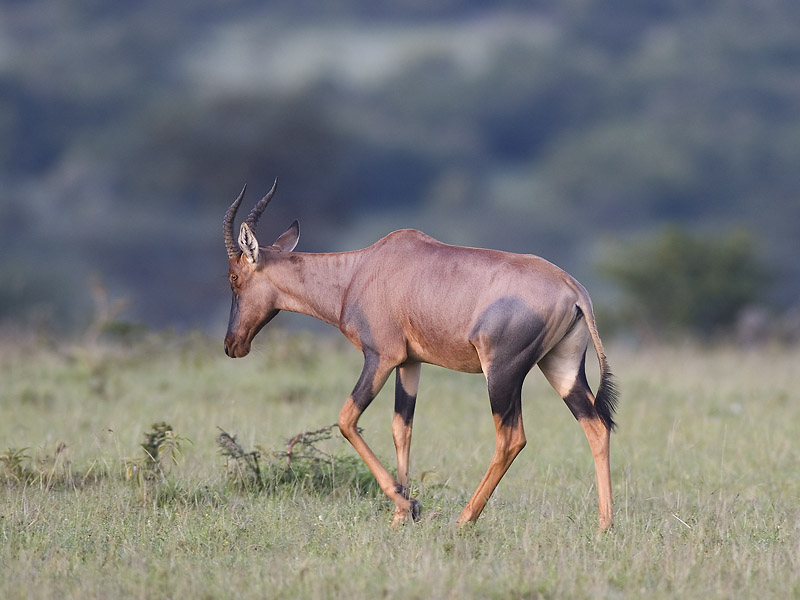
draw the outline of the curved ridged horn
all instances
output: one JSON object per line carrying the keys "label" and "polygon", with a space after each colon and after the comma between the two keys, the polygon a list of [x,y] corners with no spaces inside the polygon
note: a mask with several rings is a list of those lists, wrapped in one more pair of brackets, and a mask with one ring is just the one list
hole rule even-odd
{"label": "curved ridged horn", "polygon": [[236,258],[241,253],[234,239],[233,232],[233,223],[238,209],[243,199],[247,185],[245,184],[236,200],[232,204],[227,211],[224,218],[224,238],[227,251],[229,258]]}
{"label": "curved ridged horn", "polygon": [[271,189],[253,208],[245,221],[253,232],[255,232],[258,220],[261,215],[273,197],[276,190],[277,182],[277,178],[276,178]]}

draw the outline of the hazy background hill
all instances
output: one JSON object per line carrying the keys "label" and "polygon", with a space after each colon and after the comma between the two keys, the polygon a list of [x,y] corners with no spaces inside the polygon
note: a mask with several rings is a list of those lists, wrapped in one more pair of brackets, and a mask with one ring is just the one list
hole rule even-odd
{"label": "hazy background hill", "polygon": [[267,243],[295,218],[301,219],[301,251],[340,250],[364,246],[393,229],[415,226],[445,241],[542,254],[585,282],[599,303],[613,309],[620,293],[598,268],[606,260],[622,261],[667,224],[703,238],[744,230],[773,283],[754,300],[779,312],[799,302],[800,281],[800,4],[793,0],[754,3],[746,0],[638,2],[548,1],[331,2],[186,0],[125,2],[8,0],[0,4],[0,321],[80,330],[92,319],[91,281],[100,281],[111,297],[129,301],[121,318],[154,327],[197,328],[216,334],[225,327],[229,300],[221,222],[224,211],[246,181],[252,203],[279,177],[279,191],[258,232]]}

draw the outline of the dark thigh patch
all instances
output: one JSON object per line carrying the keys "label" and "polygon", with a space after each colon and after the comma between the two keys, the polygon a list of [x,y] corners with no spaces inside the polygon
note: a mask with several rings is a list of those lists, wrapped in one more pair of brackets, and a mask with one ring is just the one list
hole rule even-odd
{"label": "dark thigh patch", "polygon": [[519,297],[510,296],[501,298],[489,305],[479,318],[471,333],[470,338],[481,350],[489,350],[492,357],[492,370],[499,368],[505,373],[512,372],[524,376],[542,356],[546,330],[546,322]]}
{"label": "dark thigh patch", "polygon": [[515,425],[521,413],[521,391],[524,378],[536,362],[542,357],[546,328],[545,321],[520,298],[511,296],[499,299],[491,304],[480,317],[472,331],[471,338],[480,350],[492,357],[487,376],[491,406],[494,414],[500,416],[503,424],[509,426]]}

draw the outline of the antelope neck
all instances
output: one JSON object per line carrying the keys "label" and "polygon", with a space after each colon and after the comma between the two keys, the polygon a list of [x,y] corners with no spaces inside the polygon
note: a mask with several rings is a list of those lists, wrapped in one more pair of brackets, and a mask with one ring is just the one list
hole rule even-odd
{"label": "antelope neck", "polygon": [[278,255],[274,263],[267,268],[268,276],[279,293],[276,303],[276,308],[311,316],[337,327],[339,326],[347,290],[366,250],[359,250],[350,252],[336,253],[301,253],[291,252]]}

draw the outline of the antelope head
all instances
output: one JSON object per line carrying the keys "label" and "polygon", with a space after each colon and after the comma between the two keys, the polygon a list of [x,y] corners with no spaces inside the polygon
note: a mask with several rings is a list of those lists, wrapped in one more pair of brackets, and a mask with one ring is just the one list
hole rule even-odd
{"label": "antelope head", "polygon": [[277,290],[269,275],[270,263],[274,261],[279,253],[293,251],[299,239],[299,228],[297,220],[270,247],[260,247],[254,233],[260,216],[274,195],[277,184],[277,179],[271,189],[255,206],[240,227],[238,240],[234,242],[233,225],[236,214],[246,191],[246,184],[226,213],[224,220],[224,236],[229,262],[229,279],[232,292],[232,301],[229,322],[224,344],[226,354],[232,358],[245,357],[249,352],[253,338],[280,310],[276,308]]}

